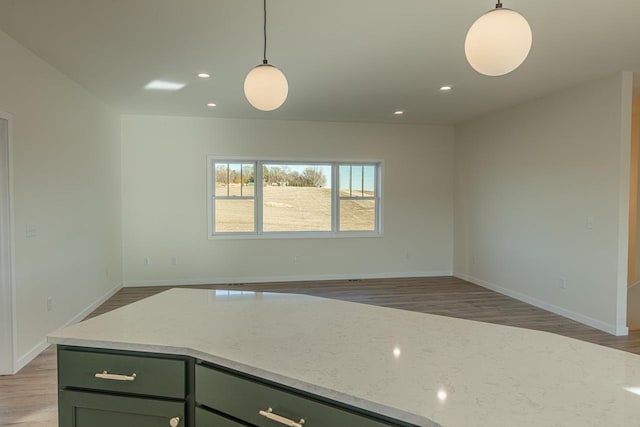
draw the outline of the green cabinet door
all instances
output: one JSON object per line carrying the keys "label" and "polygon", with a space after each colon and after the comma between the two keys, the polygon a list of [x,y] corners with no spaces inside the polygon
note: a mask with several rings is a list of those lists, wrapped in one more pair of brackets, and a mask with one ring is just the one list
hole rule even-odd
{"label": "green cabinet door", "polygon": [[129,397],[87,392],[60,390],[59,395],[59,427],[114,427],[185,427],[185,403],[181,402],[133,397]]}

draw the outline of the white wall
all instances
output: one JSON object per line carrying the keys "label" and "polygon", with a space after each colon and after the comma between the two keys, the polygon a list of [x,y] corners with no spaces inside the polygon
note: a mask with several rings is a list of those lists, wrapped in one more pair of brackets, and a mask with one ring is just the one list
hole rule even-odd
{"label": "white wall", "polygon": [[13,261],[11,193],[11,164],[10,123],[11,117],[0,110],[0,375],[13,373],[15,359],[13,326],[14,322],[13,297],[14,292],[13,277]]}
{"label": "white wall", "polygon": [[[455,159],[455,236],[454,273],[458,276],[613,333],[625,334],[628,203],[631,77],[628,72],[593,82],[486,117],[456,126]],[[561,288],[561,278],[566,279],[566,289]]]}
{"label": "white wall", "polygon": [[[17,352],[19,367],[44,348],[46,334],[72,320],[121,284],[120,179],[119,116],[90,94],[17,43],[0,31],[0,110],[13,114],[13,156],[16,245]],[[37,236],[26,238],[27,223],[37,225]],[[52,311],[47,312],[47,299],[50,295],[53,299]]]}
{"label": "white wall", "polygon": [[631,201],[630,212],[629,261],[629,276],[627,281],[629,285],[640,283],[640,225],[640,210],[638,206],[640,183],[640,89],[635,89],[633,98],[632,107],[631,142],[631,182],[630,203]]}
{"label": "white wall", "polygon": [[[640,210],[637,205],[638,197],[638,189],[640,189],[640,174],[636,173],[636,185],[632,182],[632,188],[636,189],[635,201],[633,191],[629,197],[636,203],[634,207],[630,212],[630,224],[634,223],[635,230],[630,229],[630,234],[629,271],[634,273],[627,280],[629,285],[627,307],[627,324],[630,330],[640,330],[640,226]],[[631,144],[636,149],[631,152],[637,155],[631,160],[637,164],[631,166],[638,170],[640,161],[640,89],[635,89],[633,99],[632,111]],[[640,85],[640,78],[635,76],[635,85]]]}
{"label": "white wall", "polygon": [[[215,119],[178,117],[122,116],[123,221],[124,278],[127,285],[258,281],[355,277],[378,277],[424,275],[450,275],[452,270],[453,203],[452,194],[453,129],[449,127]],[[384,161],[384,238],[371,238],[224,240],[207,240],[206,155],[286,159],[380,159]],[[169,260],[174,256],[178,257],[178,266],[173,266]],[[151,264],[145,267],[143,259],[151,256]],[[295,264],[294,255],[301,256]]]}

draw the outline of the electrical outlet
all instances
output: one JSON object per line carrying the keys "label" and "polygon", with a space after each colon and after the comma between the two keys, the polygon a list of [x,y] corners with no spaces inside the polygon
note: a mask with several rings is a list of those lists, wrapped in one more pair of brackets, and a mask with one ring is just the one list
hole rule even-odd
{"label": "electrical outlet", "polygon": [[48,297],[46,302],[46,306],[47,312],[48,312],[52,311],[53,307],[53,297]]}
{"label": "electrical outlet", "polygon": [[561,277],[559,281],[559,285],[561,289],[567,289],[567,282],[565,278],[563,277]]}
{"label": "electrical outlet", "polygon": [[585,224],[585,228],[591,230],[594,228],[594,217],[592,216],[588,216],[586,219]]}
{"label": "electrical outlet", "polygon": [[147,256],[147,257],[144,258],[144,265],[148,266],[149,265],[151,264],[151,258]]}
{"label": "electrical outlet", "polygon": [[178,258],[177,256],[173,256],[172,258],[171,256],[171,265],[176,266],[178,265]]}
{"label": "electrical outlet", "polygon": [[471,264],[474,265],[476,264],[476,259],[475,255],[472,255],[471,258]]}
{"label": "electrical outlet", "polygon": [[300,256],[298,255],[294,255],[293,259],[293,263],[295,264],[299,263],[300,259]]}
{"label": "electrical outlet", "polygon": [[29,238],[36,237],[38,234],[38,226],[35,224],[27,224],[26,227],[26,237]]}

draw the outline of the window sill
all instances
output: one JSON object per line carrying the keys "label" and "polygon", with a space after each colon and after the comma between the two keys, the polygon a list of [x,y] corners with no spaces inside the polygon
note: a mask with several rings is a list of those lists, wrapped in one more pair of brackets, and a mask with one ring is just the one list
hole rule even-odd
{"label": "window sill", "polygon": [[299,233],[293,232],[270,232],[259,234],[252,233],[240,234],[242,233],[217,234],[209,235],[208,240],[251,240],[274,239],[323,239],[346,238],[380,238],[384,237],[383,232],[303,232]]}

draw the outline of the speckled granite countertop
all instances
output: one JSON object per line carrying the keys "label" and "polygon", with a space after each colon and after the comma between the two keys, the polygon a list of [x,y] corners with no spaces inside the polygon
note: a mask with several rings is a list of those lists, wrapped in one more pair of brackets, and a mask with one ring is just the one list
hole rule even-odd
{"label": "speckled granite countertop", "polygon": [[101,348],[187,355],[420,426],[518,426],[640,426],[640,356],[548,333],[348,302],[300,295],[233,291],[172,289],[53,333],[48,338],[50,343]]}

